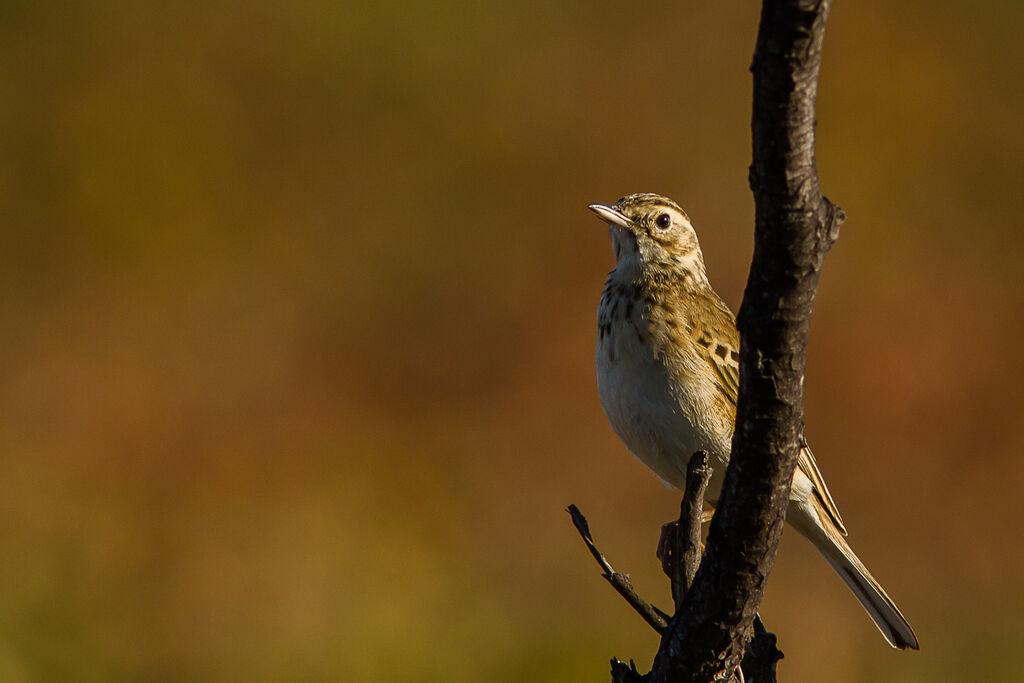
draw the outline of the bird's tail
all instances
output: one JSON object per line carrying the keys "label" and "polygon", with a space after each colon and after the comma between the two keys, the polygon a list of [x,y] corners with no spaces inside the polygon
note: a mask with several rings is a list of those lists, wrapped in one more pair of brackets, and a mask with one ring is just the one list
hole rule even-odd
{"label": "bird's tail", "polygon": [[845,582],[869,614],[889,644],[898,649],[919,649],[919,643],[911,627],[896,606],[853,551],[841,533],[835,527],[815,498],[807,503],[792,505],[786,520],[812,543]]}

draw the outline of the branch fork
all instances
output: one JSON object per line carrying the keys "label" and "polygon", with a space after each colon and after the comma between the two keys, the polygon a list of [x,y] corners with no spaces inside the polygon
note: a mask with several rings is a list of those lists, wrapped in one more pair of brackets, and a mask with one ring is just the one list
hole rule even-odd
{"label": "branch fork", "polygon": [[[700,450],[691,457],[687,467],[686,484],[680,506],[679,520],[664,525],[658,547],[658,556],[670,581],[674,605],[674,613],[678,615],[679,610],[699,568],[702,556],[701,527],[710,515],[703,510],[704,494],[712,473],[706,452]],[[569,505],[568,511],[581,538],[602,570],[602,575],[638,614],[663,638],[668,632],[672,617],[643,599],[635,590],[628,575],[615,571],[604,555],[596,547],[587,520],[575,505]],[[759,618],[755,621],[755,635],[743,658],[739,677],[766,682],[775,682],[775,664],[783,655],[775,648],[775,636],[767,632]],[[650,680],[651,674],[639,674],[632,659],[628,664],[612,658],[612,683],[637,683]]]}

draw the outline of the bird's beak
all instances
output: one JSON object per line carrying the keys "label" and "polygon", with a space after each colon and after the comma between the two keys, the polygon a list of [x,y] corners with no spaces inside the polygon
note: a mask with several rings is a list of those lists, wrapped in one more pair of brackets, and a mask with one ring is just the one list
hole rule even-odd
{"label": "bird's beak", "polygon": [[627,229],[631,227],[632,223],[628,218],[613,206],[596,203],[588,205],[588,208],[595,212],[601,219],[610,224],[616,225]]}

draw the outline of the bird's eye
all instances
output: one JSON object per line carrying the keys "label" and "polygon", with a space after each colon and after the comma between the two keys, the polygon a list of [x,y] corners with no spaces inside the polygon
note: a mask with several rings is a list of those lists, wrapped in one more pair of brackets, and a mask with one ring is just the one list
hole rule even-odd
{"label": "bird's eye", "polygon": [[669,228],[671,224],[671,216],[667,213],[662,213],[655,218],[655,223],[657,227],[664,230]]}

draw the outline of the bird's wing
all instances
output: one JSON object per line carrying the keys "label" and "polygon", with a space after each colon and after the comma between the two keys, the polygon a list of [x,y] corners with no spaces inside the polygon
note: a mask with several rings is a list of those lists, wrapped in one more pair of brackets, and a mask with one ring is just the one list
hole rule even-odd
{"label": "bird's wing", "polygon": [[735,407],[739,388],[739,357],[740,341],[733,314],[717,296],[712,296],[705,301],[709,310],[696,317],[704,323],[695,330],[694,341],[698,355],[706,361],[719,381],[725,398]]}
{"label": "bird's wing", "polygon": [[[740,341],[733,314],[721,300],[715,297],[707,301],[713,309],[705,319],[719,323],[705,326],[697,331],[695,340],[698,353],[709,365],[719,380],[725,397],[735,406],[737,402],[739,387],[739,357]],[[802,445],[798,458],[798,467],[805,473],[812,484],[814,493],[840,532],[845,536],[847,532],[837,507],[825,483],[805,438],[802,437]]]}
{"label": "bird's wing", "polygon": [[827,487],[817,466],[814,456],[807,443],[806,438],[801,437],[802,445],[798,458],[798,466],[808,477],[812,483],[814,492],[838,530],[844,537],[848,534],[841,517],[837,507]]}

